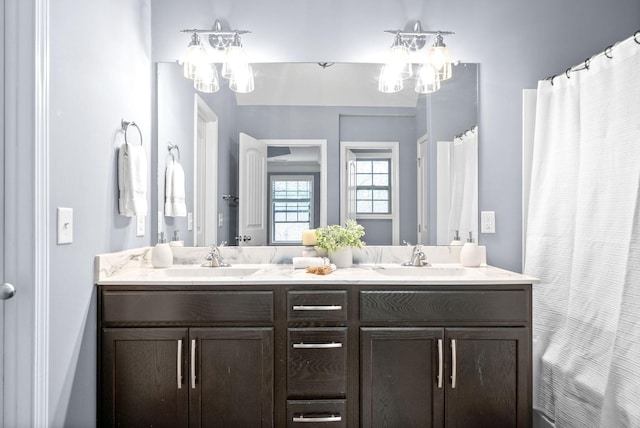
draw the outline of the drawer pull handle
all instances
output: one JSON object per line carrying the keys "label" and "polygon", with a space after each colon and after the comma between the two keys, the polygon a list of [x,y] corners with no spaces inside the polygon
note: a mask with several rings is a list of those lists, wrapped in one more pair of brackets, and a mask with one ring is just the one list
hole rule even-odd
{"label": "drawer pull handle", "polygon": [[192,389],[196,389],[196,340],[192,338],[191,345],[191,385]]}
{"label": "drawer pull handle", "polygon": [[295,416],[292,418],[293,422],[309,423],[328,422],[338,422],[342,421],[342,417],[338,415],[325,416],[321,417],[307,417],[303,415]]}
{"label": "drawer pull handle", "polygon": [[295,349],[321,349],[338,348],[342,348],[342,345],[343,346],[341,342],[333,342],[331,343],[319,343],[315,344],[303,343],[295,343],[291,346]]}
{"label": "drawer pull handle", "polygon": [[310,305],[294,305],[293,308],[294,311],[337,311],[342,310],[342,306],[340,305],[314,305],[316,306]]}
{"label": "drawer pull handle", "polygon": [[179,341],[178,339],[177,352],[177,388],[180,389],[182,388],[182,350],[183,342],[181,338]]}
{"label": "drawer pull handle", "polygon": [[443,343],[442,339],[438,339],[438,388],[441,389],[443,384]]}
{"label": "drawer pull handle", "polygon": [[452,389],[456,389],[457,373],[457,359],[456,344],[456,340],[452,338],[451,342],[452,354],[452,372],[451,379]]}

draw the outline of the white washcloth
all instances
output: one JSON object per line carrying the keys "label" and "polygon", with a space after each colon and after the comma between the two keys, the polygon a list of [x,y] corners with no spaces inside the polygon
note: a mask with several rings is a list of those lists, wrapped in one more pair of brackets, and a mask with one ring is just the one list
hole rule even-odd
{"label": "white washcloth", "polygon": [[326,265],[330,264],[330,260],[325,257],[292,257],[292,261],[294,269],[301,269],[314,266],[319,266]]}
{"label": "white washcloth", "polygon": [[185,217],[187,213],[185,198],[185,176],[184,171],[180,163],[172,159],[167,166],[165,174],[165,216],[174,217]]}
{"label": "white washcloth", "polygon": [[144,148],[140,145],[135,146],[125,143],[119,148],[118,159],[118,177],[119,199],[119,213],[124,216],[130,217],[135,216],[146,216],[148,211],[147,196],[147,179],[148,174],[146,154]]}

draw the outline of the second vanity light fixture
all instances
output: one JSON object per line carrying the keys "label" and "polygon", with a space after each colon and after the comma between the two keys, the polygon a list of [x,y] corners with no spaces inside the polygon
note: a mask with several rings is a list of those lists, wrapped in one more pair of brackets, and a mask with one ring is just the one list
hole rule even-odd
{"label": "second vanity light fixture", "polygon": [[[242,46],[240,36],[251,32],[244,30],[223,30],[222,25],[217,19],[212,30],[186,29],[180,32],[191,34],[191,40],[187,48],[183,64],[185,77],[194,80],[194,88],[202,92],[211,93],[219,91],[220,79],[216,64],[215,51],[224,52],[224,60],[220,74],[229,81],[229,86],[232,91],[240,93],[248,93],[254,91],[254,79],[252,67]],[[202,43],[201,36],[208,36],[206,45]]]}
{"label": "second vanity light fixture", "polygon": [[[423,31],[419,20],[415,22],[412,32],[397,30],[386,30],[384,31],[395,35],[394,41],[390,49],[388,60],[381,69],[378,88],[380,92],[393,93],[401,91],[404,87],[404,82],[410,78],[415,76],[415,91],[419,93],[432,93],[440,89],[440,82],[452,78],[452,68],[451,59],[444,43],[443,35],[455,34],[450,31]],[[427,38],[435,35],[434,43],[418,61],[412,61],[411,52],[417,52],[426,46]]]}

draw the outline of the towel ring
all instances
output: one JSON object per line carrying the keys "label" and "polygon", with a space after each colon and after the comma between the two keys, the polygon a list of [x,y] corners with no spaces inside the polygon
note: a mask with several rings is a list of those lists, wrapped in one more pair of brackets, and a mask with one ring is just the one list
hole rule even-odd
{"label": "towel ring", "polygon": [[137,124],[133,121],[130,122],[123,119],[121,121],[121,126],[124,133],[125,144],[128,144],[127,136],[127,132],[130,125],[131,126],[135,127],[138,131],[139,136],[140,140],[141,147],[143,143],[143,139],[141,131]]}
{"label": "towel ring", "polygon": [[[175,161],[179,162],[180,160],[180,156],[181,156],[179,147],[177,144],[173,144],[169,143],[168,147],[168,151],[169,153],[173,159]],[[177,160],[176,157],[174,154],[173,150],[177,151]]]}

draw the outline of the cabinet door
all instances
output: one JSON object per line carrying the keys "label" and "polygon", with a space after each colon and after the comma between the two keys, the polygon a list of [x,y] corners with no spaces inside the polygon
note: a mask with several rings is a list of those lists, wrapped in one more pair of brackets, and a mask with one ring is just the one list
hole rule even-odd
{"label": "cabinet door", "polygon": [[530,377],[530,352],[528,328],[461,328],[445,330],[445,341],[447,349],[447,368],[446,413],[447,427],[485,427],[500,428],[529,427],[531,422],[531,398],[529,393]]}
{"label": "cabinet door", "polygon": [[361,427],[443,427],[443,404],[444,393],[443,382],[439,383],[439,374],[444,372],[442,346],[443,330],[428,328],[361,328]]}
{"label": "cabinet door", "polygon": [[146,426],[174,428],[188,426],[188,389],[184,380],[186,365],[186,348],[187,330],[166,328],[121,328],[117,329],[103,329],[101,371],[102,381],[100,426],[109,427],[141,427]]}
{"label": "cabinet door", "polygon": [[273,427],[274,391],[273,369],[274,365],[273,350],[273,328],[191,328],[189,342],[191,363],[189,375],[189,387],[191,392],[190,407],[190,427]]}

